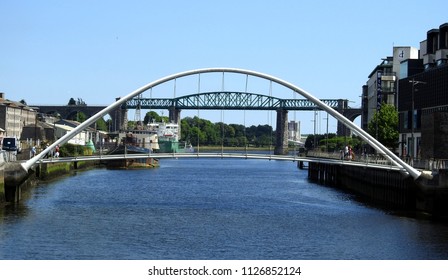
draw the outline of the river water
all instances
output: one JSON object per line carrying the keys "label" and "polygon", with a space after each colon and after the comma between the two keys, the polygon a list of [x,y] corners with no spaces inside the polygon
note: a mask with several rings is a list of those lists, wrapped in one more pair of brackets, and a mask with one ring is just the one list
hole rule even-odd
{"label": "river water", "polygon": [[448,224],[396,215],[364,204],[351,195],[338,190],[309,182],[307,178],[307,171],[297,169],[296,163],[277,161],[229,159],[162,159],[160,168],[148,170],[118,170],[96,169],[81,172],[32,188],[19,205],[0,210],[0,259],[227,259],[371,259],[448,259]]}

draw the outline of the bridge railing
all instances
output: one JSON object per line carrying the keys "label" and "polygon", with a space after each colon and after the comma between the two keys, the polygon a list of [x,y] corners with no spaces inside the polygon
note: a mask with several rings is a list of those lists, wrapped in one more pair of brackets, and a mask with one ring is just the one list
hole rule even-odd
{"label": "bridge railing", "polygon": [[312,157],[327,158],[332,159],[338,159],[342,161],[347,161],[347,160],[351,161],[362,162],[368,164],[370,164],[392,165],[392,163],[385,157],[380,155],[368,154],[354,154],[352,158],[344,158],[344,155],[339,152],[334,152],[332,153],[320,151],[315,150],[317,151],[309,151],[307,152],[307,156]]}

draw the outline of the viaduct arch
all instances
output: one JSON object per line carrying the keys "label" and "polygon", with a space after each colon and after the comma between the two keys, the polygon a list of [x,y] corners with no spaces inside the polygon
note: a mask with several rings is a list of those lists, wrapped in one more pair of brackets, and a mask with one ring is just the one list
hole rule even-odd
{"label": "viaduct arch", "polygon": [[[77,105],[33,105],[30,107],[38,108],[39,112],[44,114],[51,115],[59,114],[62,118],[69,119],[74,115],[80,112],[84,113],[87,117],[91,117],[105,109],[108,106],[99,106]],[[123,122],[124,117],[123,115],[124,111],[120,108],[116,108],[118,109],[113,110],[108,113],[111,119],[112,127],[113,130],[119,130],[119,124]]]}
{"label": "viaduct arch", "polygon": [[372,147],[391,161],[395,165],[401,168],[403,172],[410,175],[415,179],[418,179],[422,173],[411,166],[407,164],[373,137],[356,125],[346,117],[311,94],[293,84],[279,78],[270,75],[255,71],[236,68],[205,68],[182,72],[164,77],[149,83],[132,92],[108,106],[78,126],[69,133],[60,138],[44,150],[39,154],[27,161],[21,164],[22,168],[27,172],[35,164],[45,155],[58,145],[67,141],[100,118],[123,105],[127,101],[153,87],[178,78],[194,75],[198,75],[206,73],[234,73],[257,77],[273,82],[292,90],[314,103],[321,109],[325,111],[352,130]]}

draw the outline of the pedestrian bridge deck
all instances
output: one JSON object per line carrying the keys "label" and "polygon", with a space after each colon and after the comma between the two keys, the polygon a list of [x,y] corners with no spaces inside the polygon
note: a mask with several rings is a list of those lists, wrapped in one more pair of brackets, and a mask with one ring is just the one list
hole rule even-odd
{"label": "pedestrian bridge deck", "polygon": [[404,171],[400,168],[391,164],[385,160],[376,160],[372,161],[367,159],[354,161],[343,160],[335,158],[312,157],[292,155],[278,155],[258,153],[246,153],[214,152],[200,153],[160,153],[138,154],[101,155],[69,157],[47,158],[38,160],[38,163],[74,162],[83,161],[102,161],[122,159],[152,158],[161,159],[203,158],[220,158],[224,159],[228,158],[251,159],[274,160],[297,162],[318,162],[336,165],[345,165],[360,166],[372,168],[395,170]]}

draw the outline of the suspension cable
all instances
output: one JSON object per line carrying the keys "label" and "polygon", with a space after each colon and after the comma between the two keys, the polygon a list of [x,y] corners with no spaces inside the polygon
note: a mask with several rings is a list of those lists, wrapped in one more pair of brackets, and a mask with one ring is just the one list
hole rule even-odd
{"label": "suspension cable", "polygon": [[[272,111],[270,110],[268,110],[268,125],[272,126],[271,127],[269,145],[269,154],[272,154],[272,138],[273,134],[272,119]],[[272,101],[272,80],[270,80],[269,83],[269,96],[271,99]]]}
{"label": "suspension cable", "polygon": [[[297,147],[297,142],[301,140],[299,139],[298,141],[297,136],[298,135],[297,131],[299,128],[296,118],[296,111],[295,109],[293,114],[294,116],[294,122],[293,126],[294,130],[293,141],[294,152],[294,156],[295,158],[297,154],[296,145]],[[293,89],[293,93],[292,91],[294,101],[296,104],[296,97],[297,95],[295,91]],[[289,130],[289,127],[288,128]],[[288,143],[289,145],[289,142]]]}
{"label": "suspension cable", "polygon": [[174,81],[174,88],[173,93],[175,99],[176,97],[176,90],[177,82],[177,78],[175,78]]}
{"label": "suspension cable", "polygon": [[[243,113],[244,133],[244,138],[245,144],[244,142],[245,150],[246,156],[247,154],[247,148],[248,150],[247,144],[248,140],[247,142],[246,127],[246,106],[244,106],[245,108]],[[245,92],[247,95],[248,85],[248,74],[246,74]]]}
{"label": "suspension cable", "polygon": [[[224,131],[224,111],[222,107],[221,109],[221,135],[222,133],[221,140],[221,156],[223,156],[224,146],[224,136],[225,138]],[[222,74],[222,87],[221,89],[222,93],[223,93],[225,89],[224,84],[225,83],[224,80],[225,75],[223,71]]]}
{"label": "suspension cable", "polygon": [[198,128],[197,135],[197,154],[199,154],[199,139],[200,141],[199,133],[200,129],[199,128],[200,104],[199,96],[201,89],[201,75],[199,72],[198,77],[198,86],[197,103],[198,108],[197,111],[197,118],[198,116],[197,125],[197,130]]}

